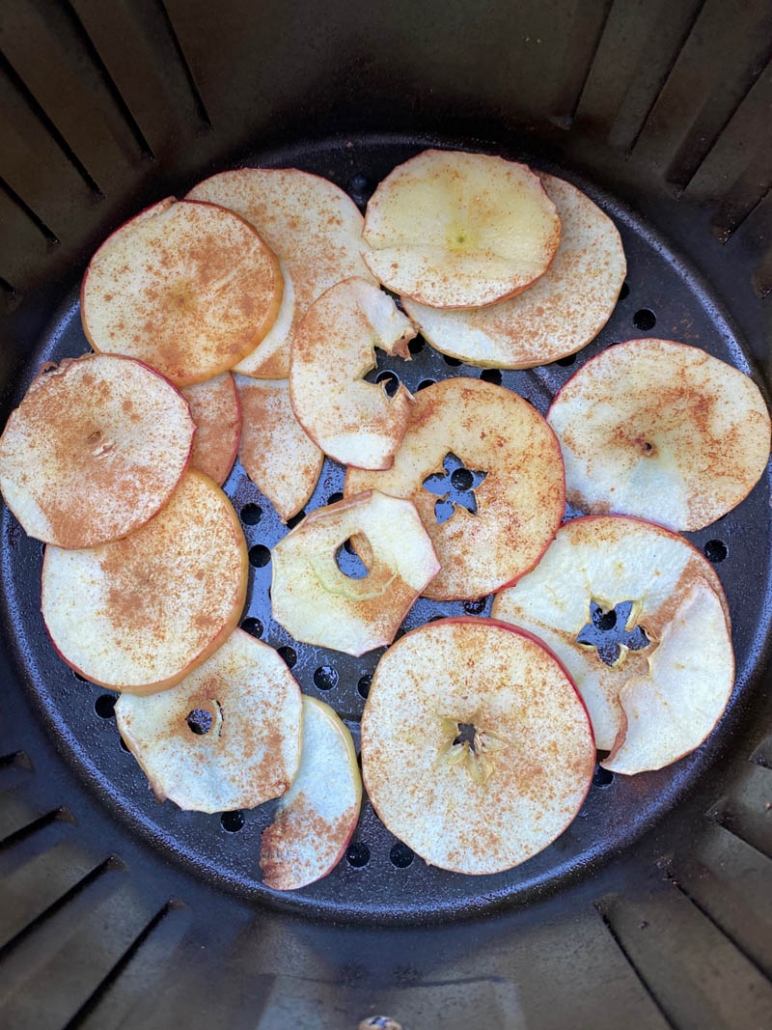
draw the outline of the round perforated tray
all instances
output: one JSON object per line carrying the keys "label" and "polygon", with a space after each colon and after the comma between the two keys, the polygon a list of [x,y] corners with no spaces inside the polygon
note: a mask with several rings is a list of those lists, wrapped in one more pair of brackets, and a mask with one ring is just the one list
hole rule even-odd
{"label": "round perforated tray", "polygon": [[[39,613],[42,544],[28,539],[6,509],[2,521],[3,570],[18,655],[27,672],[27,684],[57,746],[93,791],[94,803],[108,806],[135,834],[216,885],[313,915],[390,920],[449,917],[476,912],[507,899],[523,902],[580,875],[639,836],[685,793],[716,753],[740,695],[751,676],[769,628],[770,530],[769,482],[766,476],[740,507],[709,528],[687,536],[715,562],[730,601],[737,662],[737,687],[724,722],[700,750],[668,769],[627,779],[600,772],[577,820],[551,847],[514,870],[494,876],[466,877],[431,868],[402,845],[383,827],[365,798],[360,823],[346,857],[326,879],[284,896],[263,888],[258,865],[260,834],[273,818],[272,803],[252,811],[212,816],[180,811],[171,802],[159,806],[135,760],[123,748],[112,717],[113,694],[80,680],[53,652]],[[448,376],[482,377],[519,393],[544,414],[553,395],[575,369],[611,342],[649,335],[675,339],[701,347],[747,372],[749,368],[736,334],[709,291],[671,249],[628,210],[577,177],[526,154],[502,151],[504,156],[527,161],[576,183],[613,217],[623,237],[629,267],[628,280],[609,323],[594,342],[574,358],[524,372],[485,371],[445,358],[416,339],[409,363],[379,355],[379,366],[368,378],[392,371],[412,390]],[[269,591],[271,577],[270,548],[288,531],[237,463],[225,487],[243,521],[252,569],[243,627],[279,649],[305,692],[331,704],[350,727],[356,741],[368,683],[382,651],[355,658],[295,642],[272,620]],[[394,166],[437,140],[409,144],[380,139],[254,153],[245,164],[301,168],[326,176],[347,190],[363,208],[374,185]],[[39,363],[87,352],[76,295],[60,308],[29,367],[29,379]],[[418,602],[403,624],[407,630],[441,614],[489,615],[491,597],[482,602]],[[344,470],[327,459],[307,512],[340,496]]]}

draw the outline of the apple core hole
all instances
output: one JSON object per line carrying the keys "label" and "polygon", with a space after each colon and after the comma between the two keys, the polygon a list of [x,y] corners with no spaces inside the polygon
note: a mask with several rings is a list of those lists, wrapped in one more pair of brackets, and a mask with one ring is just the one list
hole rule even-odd
{"label": "apple core hole", "polygon": [[252,617],[248,617],[242,621],[241,628],[246,632],[257,639],[261,638],[264,631],[264,627],[262,623],[258,618]]}
{"label": "apple core hole", "polygon": [[186,722],[189,729],[194,735],[205,735],[210,731],[214,722],[214,718],[209,710],[198,708],[191,711],[186,718]]}
{"label": "apple core hole", "polygon": [[471,752],[474,753],[475,749],[474,743],[476,732],[475,724],[469,723],[458,723],[459,733],[452,742],[454,746],[468,743]]}
{"label": "apple core hole", "polygon": [[606,610],[596,601],[590,600],[590,619],[577,636],[577,643],[597,650],[598,657],[605,665],[614,666],[622,655],[622,646],[631,651],[642,650],[649,645],[650,641],[643,627],[636,624],[630,631],[626,628],[634,606],[632,601],[620,602],[611,609]]}
{"label": "apple core hole", "polygon": [[480,379],[491,384],[500,386],[502,382],[502,372],[498,369],[494,368],[492,369],[485,369],[480,374]]}
{"label": "apple core hole", "polygon": [[365,578],[368,574],[368,570],[356,552],[350,538],[335,550],[335,563],[340,572],[348,578],[356,580]]}
{"label": "apple core hole", "polygon": [[392,847],[389,854],[390,862],[397,868],[403,869],[408,867],[413,863],[414,857],[414,853],[408,846],[401,842],[397,842]]}
{"label": "apple core hole", "polygon": [[717,540],[711,540],[706,543],[704,547],[704,552],[709,561],[715,564],[723,562],[728,557],[728,550],[727,546],[723,541]]}
{"label": "apple core hole", "polygon": [[259,544],[250,548],[248,555],[250,565],[257,568],[261,568],[267,566],[271,559],[271,554],[270,549],[263,545]]}
{"label": "apple core hole", "polygon": [[250,503],[245,505],[240,512],[241,521],[246,525],[255,525],[259,523],[263,514],[263,510],[259,505]]}
{"label": "apple core hole", "polygon": [[117,699],[115,696],[108,694],[103,694],[96,699],[94,707],[97,714],[100,718],[106,719],[114,717],[114,710]]}
{"label": "apple core hole", "polygon": [[328,665],[318,667],[315,671],[313,678],[315,686],[320,690],[327,691],[333,689],[338,683],[339,679],[339,675],[336,669]]}
{"label": "apple core hole", "polygon": [[435,518],[438,525],[442,525],[453,517],[457,508],[464,508],[469,515],[477,515],[478,509],[475,490],[484,482],[488,471],[468,469],[460,458],[448,451],[442,463],[443,471],[430,473],[422,482],[424,489],[437,497],[434,507]]}
{"label": "apple core hole", "polygon": [[223,829],[230,833],[234,833],[240,831],[243,827],[245,823],[245,817],[241,811],[237,810],[222,813],[220,821]]}
{"label": "apple core hole", "polygon": [[656,316],[650,309],[640,309],[634,313],[633,320],[634,326],[638,329],[644,331],[650,331],[656,326]]}
{"label": "apple core hole", "polygon": [[358,842],[349,845],[346,852],[346,858],[349,864],[355,868],[362,868],[370,861],[370,849],[366,843]]}

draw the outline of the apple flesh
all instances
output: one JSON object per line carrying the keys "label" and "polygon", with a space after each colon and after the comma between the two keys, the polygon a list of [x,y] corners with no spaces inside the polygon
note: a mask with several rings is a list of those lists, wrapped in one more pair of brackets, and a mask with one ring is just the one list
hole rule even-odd
{"label": "apple flesh", "polygon": [[260,865],[265,886],[277,890],[291,890],[305,886],[327,875],[341,859],[357,825],[362,797],[362,784],[351,734],[335,712],[326,704],[307,696],[303,700],[302,734],[303,742],[300,768],[290,788],[280,801],[274,821],[262,834]]}
{"label": "apple flesh", "polygon": [[251,808],[287,792],[300,763],[302,698],[299,687],[278,653],[237,628],[219,650],[172,689],[144,697],[123,693],[114,708],[119,733],[145,773],[159,801],[171,800],[182,809],[209,813]]}
{"label": "apple flesh", "polygon": [[185,388],[182,392],[189,405],[196,428],[191,459],[191,467],[204,473],[220,486],[225,482],[234,464],[238,450],[241,433],[241,408],[234,378],[230,373],[224,373],[211,380]]}

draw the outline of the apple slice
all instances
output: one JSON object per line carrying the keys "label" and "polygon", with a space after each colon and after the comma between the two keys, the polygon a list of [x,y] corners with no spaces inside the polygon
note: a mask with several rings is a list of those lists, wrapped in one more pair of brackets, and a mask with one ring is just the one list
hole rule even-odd
{"label": "apple slice", "polygon": [[362,797],[362,783],[357,762],[357,755],[350,732],[333,710],[321,701],[305,696],[303,700],[302,734],[303,746],[300,767],[290,788],[279,803],[274,822],[262,833],[260,865],[265,885],[276,890],[292,890],[308,885],[328,874],[341,859],[357,825]]}
{"label": "apple slice", "polygon": [[208,201],[233,210],[252,224],[278,255],[284,275],[286,295],[276,323],[259,348],[239,364],[235,371],[258,378],[272,380],[289,376],[291,342],[299,324],[314,301],[336,283],[355,275],[373,281],[361,255],[365,247],[361,237],[363,218],[352,199],[329,180],[295,169],[260,169],[246,168],[218,174],[199,184],[188,195],[189,199]]}
{"label": "apple slice", "polygon": [[506,585],[533,568],[554,537],[564,513],[563,469],[558,442],[542,416],[524,399],[504,388],[471,378],[451,378],[417,392],[408,428],[390,470],[378,472],[348,469],[344,491],[347,496],[371,489],[413,501],[443,566],[423,594],[437,600],[477,598]]}
{"label": "apple slice", "polygon": [[[435,552],[412,503],[369,491],[312,512],[273,548],[271,599],[274,619],[299,641],[342,651],[355,656],[390,643],[413,602],[440,568]],[[367,574],[361,579],[351,578],[339,569],[335,553],[351,537],[364,538]]]}
{"label": "apple slice", "polygon": [[388,397],[383,385],[363,382],[364,375],[376,366],[375,347],[410,361],[407,343],[416,335],[412,325],[389,296],[367,281],[351,278],[334,286],[312,305],[295,334],[291,350],[290,393],[296,418],[324,452],[340,463],[370,469],[388,469],[404,434],[413,398],[401,383],[393,399]]}
{"label": "apple slice", "polygon": [[120,354],[142,359],[180,387],[207,380],[237,364],[257,347],[277,318],[282,294],[282,280],[278,261],[253,227],[233,212],[213,204],[167,199],[145,210],[114,232],[101,246],[89,264],[81,290],[82,323],[87,337],[95,351]]}
{"label": "apple slice", "polygon": [[[598,747],[614,751],[606,767],[622,773],[659,768],[699,746],[720,718],[732,692],[734,668],[728,611],[720,581],[707,561],[690,543],[659,525],[619,516],[578,518],[565,524],[535,570],[495,598],[492,615],[537,634],[555,652],[575,680],[589,711]],[[628,731],[635,734],[635,742],[626,743]]]}
{"label": "apple slice", "polygon": [[565,463],[569,503],[591,514],[614,513],[636,515],[675,529],[695,531],[728,513],[746,497],[763,473],[770,455],[770,418],[758,387],[748,376],[699,349],[671,341],[639,338],[607,348],[570,377],[554,400],[547,418],[561,441]]}
{"label": "apple slice", "polygon": [[553,262],[546,273],[525,292],[487,307],[461,311],[443,310],[405,300],[403,306],[430,344],[443,353],[478,366],[519,369],[555,361],[579,350],[593,339],[606,323],[613,310],[626,274],[626,262],[620,235],[613,222],[582,192],[566,181],[540,172],[544,189],[555,205],[561,222],[560,243]]}
{"label": "apple slice", "polygon": [[121,540],[90,549],[68,550],[50,546],[45,551],[42,578],[42,612],[47,630],[58,653],[74,669],[89,680],[112,689],[147,694],[174,686],[222,645],[237,624],[245,602],[248,574],[247,550],[240,523],[228,498],[209,478],[198,472],[188,472],[167,504],[150,522]]}
{"label": "apple slice", "polygon": [[560,220],[537,175],[525,166],[498,157],[453,151],[428,150],[394,169],[378,186],[367,206],[363,237],[371,249],[362,256],[376,278],[388,288],[417,302],[440,308],[468,308],[486,305],[523,291],[547,271],[560,241]]}
{"label": "apple slice", "polygon": [[90,547],[122,537],[146,523],[167,503],[189,463],[194,427],[185,399],[166,380],[142,363],[118,357],[90,355],[43,367],[19,407],[11,415],[0,440],[0,487],[6,502],[29,536],[66,548]]}
{"label": "apple slice", "polygon": [[159,801],[171,800],[182,809],[211,813],[253,807],[285,793],[296,774],[300,762],[302,701],[299,687],[278,653],[238,628],[213,655],[170,690],[143,697],[123,693],[115,707],[116,722],[122,738],[139,763]]}
{"label": "apple slice", "polygon": [[374,675],[362,721],[362,764],[365,786],[378,815],[390,831],[433,866],[468,874],[490,874],[511,868],[545,848],[568,827],[580,808],[591,783],[595,762],[595,746],[587,714],[567,672],[545,646],[529,635],[493,620],[461,618],[433,622],[404,636],[383,655]]}
{"label": "apple slice", "polygon": [[196,430],[191,457],[191,467],[205,473],[220,486],[225,482],[234,464],[238,450],[241,433],[241,407],[233,376],[229,373],[224,373],[212,379],[183,389],[182,394],[188,402]]}
{"label": "apple slice", "polygon": [[312,494],[323,465],[324,454],[307,434],[294,415],[290,399],[289,383],[285,380],[261,381],[239,376],[237,382],[243,415],[240,460],[248,476],[273,505],[281,519],[285,522],[301,510]]}

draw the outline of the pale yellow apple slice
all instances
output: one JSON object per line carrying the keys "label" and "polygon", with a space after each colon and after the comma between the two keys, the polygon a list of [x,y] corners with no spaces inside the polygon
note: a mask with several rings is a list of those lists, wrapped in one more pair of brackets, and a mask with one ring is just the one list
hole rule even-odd
{"label": "pale yellow apple slice", "polygon": [[171,689],[145,697],[123,693],[115,707],[116,722],[122,738],[142,768],[160,802],[169,799],[183,809],[210,813],[251,808],[285,793],[296,774],[300,762],[302,701],[299,687],[276,650],[237,629],[211,657]]}
{"label": "pale yellow apple slice", "polygon": [[411,322],[400,312],[391,298],[376,286],[364,280],[353,278],[335,285],[312,305],[296,332],[291,349],[290,392],[293,409],[299,422],[325,453],[341,463],[368,469],[388,469],[404,434],[412,404],[412,396],[402,384],[391,399],[382,385],[364,382],[363,376],[376,366],[375,347],[409,361],[410,356],[407,344],[416,334]]}
{"label": "pale yellow apple slice", "polygon": [[260,169],[247,168],[217,174],[196,186],[188,195],[189,199],[210,201],[235,211],[253,225],[279,257],[285,281],[285,297],[275,325],[256,351],[239,363],[235,371],[269,381],[289,376],[291,342],[299,324],[314,301],[336,283],[353,276],[372,278],[361,257],[365,246],[361,238],[363,219],[352,199],[338,187],[326,179],[295,169]]}
{"label": "pale yellow apple slice", "polygon": [[259,345],[277,318],[282,295],[282,277],[276,257],[248,221],[217,205],[168,198],[140,213],[112,234],[101,246],[89,264],[81,289],[81,313],[85,333],[95,351],[125,355],[143,360],[180,387],[203,381],[233,367]]}
{"label": "pale yellow apple slice", "polygon": [[290,399],[289,383],[285,380],[261,381],[240,376],[236,380],[241,402],[243,423],[240,450],[240,460],[249,477],[274,506],[281,519],[285,522],[301,510],[312,494],[322,468],[324,454],[307,434],[294,415]]}
{"label": "pale yellow apple slice", "polygon": [[[424,590],[425,596],[443,600],[480,597],[510,583],[534,566],[555,536],[564,512],[563,468],[558,441],[541,415],[525,399],[501,387],[469,377],[442,381],[417,393],[408,427],[391,469],[377,473],[349,468],[345,483],[345,496],[371,489],[413,501],[440,559],[442,569]],[[451,486],[459,480],[459,471],[480,484],[453,504],[452,517],[438,523],[438,505],[450,503],[441,494],[451,495]],[[466,467],[447,474],[445,486],[436,484],[441,480],[450,454]],[[434,480],[431,493],[423,484]]]}
{"label": "pale yellow apple slice", "polygon": [[[721,716],[733,686],[733,656],[727,607],[719,579],[708,561],[687,541],[661,526],[618,515],[578,518],[564,525],[537,567],[510,589],[501,592],[494,601],[493,615],[537,634],[555,652],[574,678],[590,713],[598,747],[605,750],[620,748],[619,772],[622,768],[626,719],[644,695],[661,698],[663,713],[658,719],[645,716],[630,724],[649,750],[651,769],[673,761],[700,745]],[[669,707],[677,732],[662,732]],[[644,754],[644,745],[636,744],[637,754]]]}
{"label": "pale yellow apple slice", "polygon": [[566,181],[540,172],[540,177],[547,194],[554,203],[561,221],[560,243],[553,262],[546,273],[528,289],[514,297],[483,308],[456,311],[432,308],[405,298],[404,307],[430,344],[445,354],[481,367],[526,368],[554,361],[577,351],[595,338],[612,313],[626,274],[626,262],[620,235],[612,220],[583,193]]}
{"label": "pale yellow apple slice", "polygon": [[262,833],[260,865],[265,885],[276,890],[290,890],[305,886],[328,874],[341,859],[356,827],[361,804],[362,786],[356,752],[350,732],[333,710],[321,701],[305,696],[303,700],[302,734],[303,744],[299,770],[290,788],[279,803],[274,822]]}
{"label": "pale yellow apple slice", "polygon": [[608,348],[590,361],[571,377],[554,400],[547,418],[560,439],[566,468],[568,502],[588,513],[632,514],[680,530],[698,530],[726,514],[746,497],[765,470],[770,454],[770,417],[759,389],[748,376],[699,349],[671,341],[640,338]]}
{"label": "pale yellow apple slice", "polygon": [[525,290],[549,269],[560,241],[560,220],[537,175],[524,165],[487,155],[450,151],[428,150],[394,169],[378,186],[367,206],[363,238],[370,248],[363,257],[376,278],[388,288],[417,302],[440,308],[470,308],[489,304]]}
{"label": "pale yellow apple slice", "polygon": [[149,521],[171,497],[189,462],[194,428],[185,400],[169,382],[141,362],[117,357],[92,355],[43,367],[20,405],[11,415],[0,440],[0,487],[7,503],[29,535],[65,548],[89,547],[122,537]]}
{"label": "pale yellow apple slice", "polygon": [[[391,642],[405,615],[440,567],[435,552],[412,503],[370,491],[312,512],[272,549],[272,617],[300,642],[333,648],[356,656]],[[336,562],[336,551],[351,537],[363,538],[367,575],[357,580],[342,572]]]}
{"label": "pale yellow apple slice", "polygon": [[166,506],[150,522],[121,540],[90,549],[70,550],[47,546],[42,572],[42,613],[50,638],[61,657],[82,676],[108,688],[146,694],[172,687],[207,658],[228,638],[241,616],[246,595],[248,572],[247,550],[240,523],[227,496],[209,478],[198,472],[187,472]]}
{"label": "pale yellow apple slice", "polygon": [[230,373],[224,373],[213,379],[184,388],[182,392],[189,405],[196,428],[191,457],[191,467],[204,473],[222,487],[234,464],[238,450],[241,433],[241,408],[234,378]]}
{"label": "pale yellow apple slice", "polygon": [[558,660],[534,637],[488,619],[448,619],[425,625],[402,638],[385,653],[376,668],[362,720],[362,764],[364,781],[370,800],[387,828],[430,864],[465,874],[489,874],[509,869],[544,849],[568,827],[580,808],[591,783],[595,762],[595,746],[587,714],[570,678]]}

